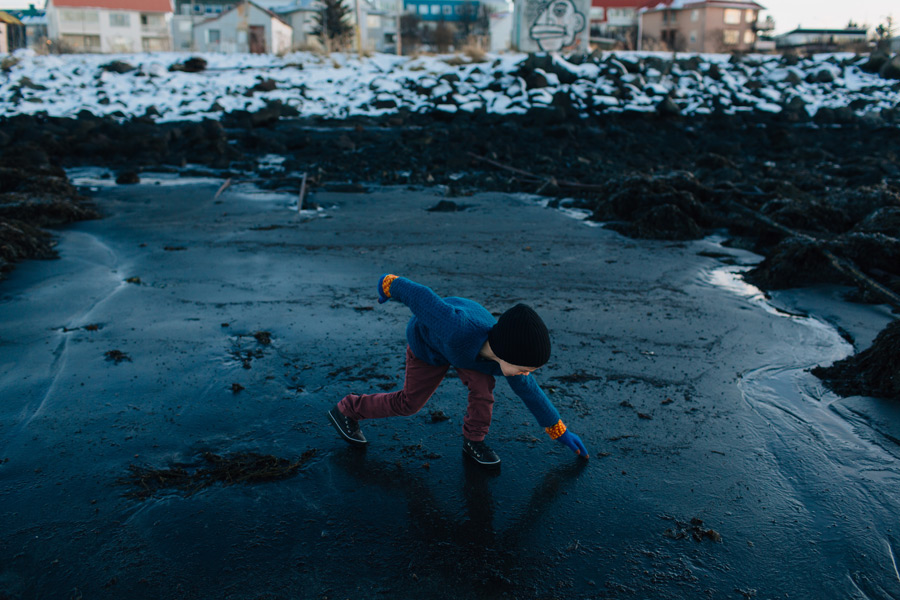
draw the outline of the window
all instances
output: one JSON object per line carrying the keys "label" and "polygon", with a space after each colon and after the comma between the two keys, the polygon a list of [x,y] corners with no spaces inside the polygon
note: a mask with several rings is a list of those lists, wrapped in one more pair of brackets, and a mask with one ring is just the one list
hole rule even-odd
{"label": "window", "polygon": [[690,43],[695,44],[697,41],[697,32],[695,31],[691,31],[689,35]]}
{"label": "window", "polygon": [[130,27],[130,15],[127,13],[110,13],[109,18],[109,22],[110,26],[115,27]]}
{"label": "window", "polygon": [[677,11],[675,10],[670,10],[669,13],[669,18],[670,22],[675,23],[677,19]]}
{"label": "window", "polygon": [[694,9],[696,10],[692,10],[691,15],[691,22],[695,22],[699,20],[699,10]]}
{"label": "window", "polygon": [[366,25],[368,29],[380,29],[382,25],[381,22],[381,17],[378,15],[367,14],[366,17]]}
{"label": "window", "polygon": [[428,15],[429,13],[429,6],[425,5],[426,4],[422,4],[418,7],[420,15]]}
{"label": "window", "polygon": [[744,43],[747,45],[752,45],[754,42],[754,35],[753,31],[749,30],[745,30],[744,35]]}
{"label": "window", "polygon": [[724,9],[724,22],[727,24],[740,24],[741,20],[742,12],[740,9]]}
{"label": "window", "polygon": [[185,21],[179,21],[178,28],[181,33],[187,33],[191,31],[192,27],[192,23],[189,21],[183,20]]}
{"label": "window", "polygon": [[739,40],[739,30],[724,30],[723,40],[725,45],[736,45]]}
{"label": "window", "polygon": [[756,19],[756,15],[754,10],[748,9],[745,12],[745,22],[750,23],[754,22]]}
{"label": "window", "polygon": [[440,15],[441,13],[441,8],[439,5],[435,4],[431,6],[431,14],[434,15]]}
{"label": "window", "polygon": [[61,38],[64,43],[76,50],[87,51],[99,51],[100,47],[100,38],[96,35],[76,35],[62,34]]}
{"label": "window", "polygon": [[140,17],[141,25],[147,27],[161,27],[165,24],[162,16],[157,14],[142,14]]}
{"label": "window", "polygon": [[220,30],[216,29],[209,29],[207,32],[207,43],[212,44],[218,44],[220,41]]}
{"label": "window", "polygon": [[[604,7],[594,7],[592,6],[590,10],[590,20],[595,20],[602,21],[604,18]],[[612,12],[610,11],[610,17]]]}
{"label": "window", "polygon": [[99,12],[95,10],[60,10],[60,19],[65,22],[97,23],[99,23]]}
{"label": "window", "polygon": [[443,5],[442,10],[444,15],[451,15],[453,11],[453,10],[452,6],[448,5]]}

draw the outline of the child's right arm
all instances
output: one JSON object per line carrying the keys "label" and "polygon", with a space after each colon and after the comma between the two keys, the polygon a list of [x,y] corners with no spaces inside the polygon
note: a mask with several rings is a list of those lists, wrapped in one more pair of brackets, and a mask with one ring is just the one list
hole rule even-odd
{"label": "child's right arm", "polygon": [[431,289],[423,285],[414,282],[404,277],[389,274],[385,274],[381,279],[378,286],[379,302],[382,303],[394,298],[405,304],[424,325],[431,329],[440,330],[456,318],[456,309],[446,302]]}

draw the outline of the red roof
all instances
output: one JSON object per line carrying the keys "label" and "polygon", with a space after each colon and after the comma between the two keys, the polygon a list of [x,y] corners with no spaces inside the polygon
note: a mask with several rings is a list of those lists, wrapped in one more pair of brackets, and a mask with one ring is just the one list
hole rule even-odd
{"label": "red roof", "polygon": [[172,4],[172,0],[48,0],[48,4],[59,7],[98,8],[112,10],[134,11],[145,12],[173,12]]}

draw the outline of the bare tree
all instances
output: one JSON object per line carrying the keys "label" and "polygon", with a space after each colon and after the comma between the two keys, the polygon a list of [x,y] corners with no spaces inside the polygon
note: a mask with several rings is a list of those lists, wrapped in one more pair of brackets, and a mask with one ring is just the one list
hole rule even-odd
{"label": "bare tree", "polygon": [[420,17],[415,13],[407,12],[400,16],[400,31],[402,48],[404,54],[416,54],[423,41]]}
{"label": "bare tree", "polygon": [[438,53],[445,53],[449,51],[453,44],[455,35],[455,27],[445,21],[441,20],[437,25],[434,31],[434,44]]}

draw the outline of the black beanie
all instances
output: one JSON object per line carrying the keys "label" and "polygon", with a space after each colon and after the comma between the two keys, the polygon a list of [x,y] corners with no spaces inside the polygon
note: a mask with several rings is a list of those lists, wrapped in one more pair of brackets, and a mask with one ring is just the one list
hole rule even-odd
{"label": "black beanie", "polygon": [[550,340],[547,327],[537,313],[531,308],[523,304],[518,304],[502,314],[489,332],[488,339],[491,349],[497,357],[511,364],[524,367],[539,367],[547,363],[550,357]]}

